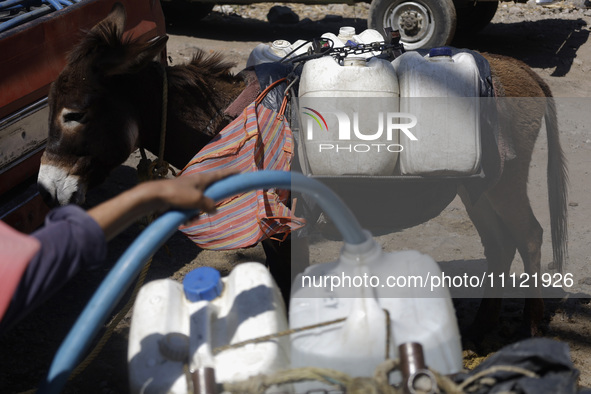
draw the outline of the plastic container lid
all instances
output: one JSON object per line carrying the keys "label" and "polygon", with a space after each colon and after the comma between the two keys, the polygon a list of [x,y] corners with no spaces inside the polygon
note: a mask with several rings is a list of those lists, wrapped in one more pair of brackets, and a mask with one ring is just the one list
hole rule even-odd
{"label": "plastic container lid", "polygon": [[438,48],[434,48],[430,49],[429,53],[429,57],[447,56],[451,57],[452,55],[452,49],[449,47],[436,47]]}
{"label": "plastic container lid", "polygon": [[290,47],[291,45],[289,41],[283,40],[274,40],[271,46],[271,51],[278,56],[283,57],[287,55],[290,51]]}
{"label": "plastic container lid", "polygon": [[211,301],[220,295],[223,287],[219,271],[211,267],[199,267],[189,272],[185,277],[183,281],[183,287],[186,298],[193,302],[202,301],[200,300]]}
{"label": "plastic container lid", "polygon": [[342,26],[344,27],[340,27],[338,36],[341,40],[345,41],[348,39],[352,38],[356,33],[356,31],[354,27],[350,26]]}
{"label": "plastic container lid", "polygon": [[189,354],[190,339],[187,335],[177,332],[172,332],[167,334],[162,338],[158,341],[159,350],[162,355],[169,360],[173,361],[182,362],[186,360]]}
{"label": "plastic container lid", "polygon": [[343,65],[343,66],[348,67],[365,67],[367,66],[366,59],[362,57],[348,56],[344,58]]}
{"label": "plastic container lid", "polygon": [[272,42],[272,46],[273,48],[282,49],[286,49],[290,47],[290,42],[285,40],[280,39]]}

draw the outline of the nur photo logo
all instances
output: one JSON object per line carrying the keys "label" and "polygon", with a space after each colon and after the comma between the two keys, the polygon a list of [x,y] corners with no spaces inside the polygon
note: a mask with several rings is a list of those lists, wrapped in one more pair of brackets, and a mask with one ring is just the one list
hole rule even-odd
{"label": "nur photo logo", "polygon": [[[413,141],[418,140],[411,130],[417,123],[417,117],[409,113],[393,112],[362,113],[355,111],[324,110],[321,112],[311,107],[302,107],[300,118],[303,124],[303,131],[308,141],[318,143],[318,151],[349,152],[356,152],[361,153],[386,151],[394,153],[401,152],[404,148],[399,142],[399,137],[405,135],[408,140]],[[321,133],[315,135],[315,130]]]}
{"label": "nur photo logo", "polygon": [[326,121],[322,115],[317,111],[309,107],[304,107],[304,109],[309,111],[311,112],[303,112],[304,114],[309,116],[310,117],[318,124],[321,129],[322,129],[324,125],[324,130],[328,131],[328,126]]}

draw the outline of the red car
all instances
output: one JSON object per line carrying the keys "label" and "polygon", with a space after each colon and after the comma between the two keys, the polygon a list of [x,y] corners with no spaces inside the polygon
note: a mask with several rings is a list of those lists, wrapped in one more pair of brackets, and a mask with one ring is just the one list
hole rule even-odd
{"label": "red car", "polygon": [[135,37],[144,36],[148,39],[165,33],[164,17],[158,0],[72,0],[13,0],[0,2],[0,96],[0,219],[21,231],[29,232],[40,225],[48,209],[42,201],[37,191],[36,178],[48,131],[48,117],[47,96],[50,85],[65,65],[66,55],[78,40],[81,30],[88,30],[107,15],[116,1],[123,3],[128,13],[126,33]]}

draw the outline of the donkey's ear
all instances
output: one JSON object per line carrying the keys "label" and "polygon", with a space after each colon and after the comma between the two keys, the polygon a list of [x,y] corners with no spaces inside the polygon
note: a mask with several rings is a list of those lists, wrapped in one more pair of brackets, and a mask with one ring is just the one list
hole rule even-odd
{"label": "donkey's ear", "polygon": [[106,31],[107,32],[111,33],[107,35],[115,34],[120,40],[123,34],[126,20],[126,12],[124,6],[118,2],[114,4],[112,9],[108,16],[92,28],[90,32],[96,34],[101,35],[105,35]]}
{"label": "donkey's ear", "polygon": [[158,36],[145,43],[132,42],[127,44],[119,59],[115,62],[110,63],[110,67],[106,67],[104,71],[106,76],[110,76],[135,73],[154,60],[154,58],[161,54],[164,50],[169,36]]}
{"label": "donkey's ear", "polygon": [[116,48],[122,46],[122,38],[124,30],[126,18],[126,13],[124,7],[121,3],[115,3],[110,13],[102,20],[95,25],[85,36],[80,42],[69,54],[68,61],[72,63],[86,60],[93,61],[91,56],[104,57],[109,48]]}

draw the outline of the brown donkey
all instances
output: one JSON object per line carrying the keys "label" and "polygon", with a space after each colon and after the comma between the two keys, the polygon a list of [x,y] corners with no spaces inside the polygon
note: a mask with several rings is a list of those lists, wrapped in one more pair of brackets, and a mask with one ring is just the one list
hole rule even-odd
{"label": "brown donkey", "polygon": [[[167,130],[164,159],[177,167],[182,167],[230,120],[221,113],[247,85],[243,76],[230,74],[231,65],[218,55],[206,56],[199,52],[189,64],[166,68],[153,59],[165,49],[166,37],[158,37],[146,43],[121,40],[126,14],[121,6],[116,6],[108,17],[95,26],[82,40],[70,55],[68,64],[53,85],[50,94],[50,128],[47,146],[39,174],[39,186],[49,203],[82,203],[88,187],[103,181],[111,170],[123,162],[139,146],[158,153],[163,94],[164,72],[168,79]],[[511,101],[501,101],[501,123],[507,125],[503,132],[512,143],[515,157],[505,161],[502,176],[473,203],[465,187],[460,186],[458,191],[481,237],[490,270],[496,275],[508,272],[516,251],[522,256],[527,274],[539,274],[542,229],[532,211],[527,194],[527,180],[533,148],[544,117],[548,136],[548,182],[555,265],[561,268],[566,252],[566,205],[567,181],[565,160],[560,146],[554,103],[548,86],[526,65],[516,60],[487,54],[499,96],[542,99],[528,100],[518,108],[510,107]],[[496,321],[500,312],[500,295],[488,289],[476,318],[476,327],[486,328]],[[540,289],[531,289],[525,308],[527,329],[533,334],[539,334],[539,325],[543,317],[543,302]]]}

